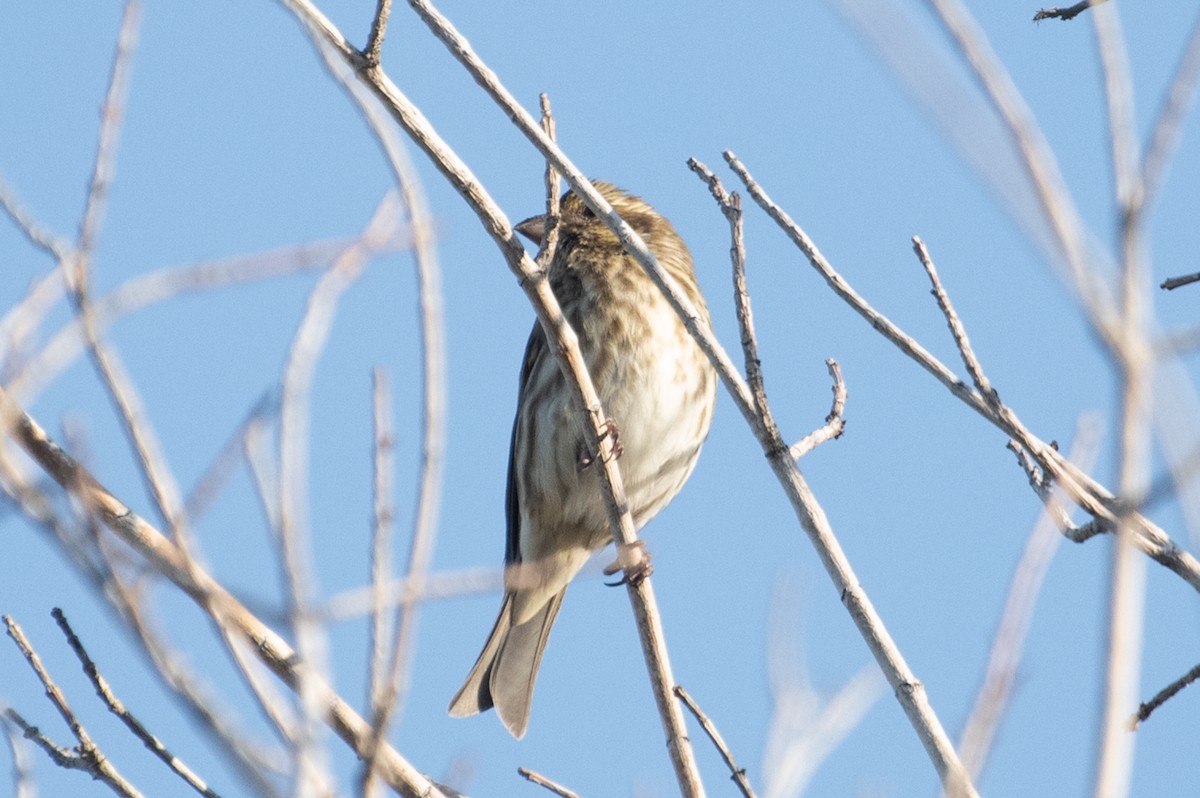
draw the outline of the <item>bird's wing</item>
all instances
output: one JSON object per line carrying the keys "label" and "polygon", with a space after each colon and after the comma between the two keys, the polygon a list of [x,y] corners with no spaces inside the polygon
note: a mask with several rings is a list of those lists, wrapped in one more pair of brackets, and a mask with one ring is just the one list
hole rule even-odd
{"label": "bird's wing", "polygon": [[540,324],[536,321],[527,344],[519,382],[518,404],[514,419],[510,448],[506,501],[506,520],[507,526],[505,560],[506,566],[521,563],[520,546],[520,510],[515,469],[516,463],[516,444],[521,405],[535,364],[546,352],[546,339]]}

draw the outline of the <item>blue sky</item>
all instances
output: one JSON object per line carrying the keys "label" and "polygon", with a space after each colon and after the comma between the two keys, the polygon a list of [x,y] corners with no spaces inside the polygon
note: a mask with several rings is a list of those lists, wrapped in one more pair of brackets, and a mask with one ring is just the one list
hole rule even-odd
{"label": "blue sky", "polygon": [[[1037,435],[1069,444],[1081,413],[1103,419],[1096,477],[1113,485],[1115,384],[1112,369],[1052,264],[993,185],[1023,190],[995,127],[963,74],[934,70],[946,57],[915,62],[923,105],[858,30],[827,3],[455,3],[440,6],[528,109],[542,90],[552,97],[561,146],[586,173],[638,192],[671,219],[693,251],[719,339],[736,353],[726,222],[684,161],[696,156],[737,188],[720,155],[731,148],[858,291],[953,368],[959,361],[909,241],[925,239],[995,387]],[[830,402],[824,359],[840,361],[849,391],[846,434],[801,463],[860,579],[953,737],[973,702],[1010,576],[1040,508],[999,433],[958,402],[841,304],[769,220],[747,204],[748,272],[769,395],[786,438],[798,439],[823,421]],[[98,295],[151,270],[357,234],[391,184],[388,170],[364,124],[290,15],[276,3],[145,4],[113,188],[93,267]],[[871,661],[742,419],[725,395],[692,481],[646,531],[675,674],[710,714],[758,787],[772,704],[767,682],[768,613],[778,600],[816,690],[830,695]],[[455,771],[473,795],[519,794],[518,765],[539,770],[585,795],[670,795],[674,788],[625,596],[592,576],[571,587],[543,664],[527,738],[512,742],[495,718],[448,719],[444,708],[477,654],[500,602],[497,593],[432,602],[422,610],[409,698],[392,737],[398,749],[435,778]],[[380,256],[345,294],[314,384],[309,489],[312,548],[323,596],[360,586],[368,576],[371,368],[387,368],[395,397],[397,562],[406,552],[418,458],[419,381],[413,265],[407,253]],[[499,565],[503,551],[503,491],[517,374],[532,312],[503,261],[463,202],[414,149],[437,228],[446,317],[450,435],[435,570]],[[180,484],[191,487],[259,397],[274,388],[315,275],[310,273],[179,298],[121,319],[108,333],[134,378]],[[0,174],[44,226],[72,238],[83,202],[121,4],[8,4],[0,14]],[[1097,736],[1110,539],[1061,546],[1048,573],[1014,696],[981,789],[989,795],[1088,793]],[[20,620],[116,764],[151,795],[185,795],[94,703],[47,613],[62,606],[112,683],[224,795],[248,794],[157,687],[128,637],[43,535],[9,511],[1,522],[9,555],[0,559],[0,610]],[[1035,4],[969,4],[1039,121],[1097,246],[1111,251],[1115,228],[1105,115],[1091,21],[1030,23]],[[541,209],[541,160],[407,8],[396,7],[382,63],[516,221]],[[904,715],[886,692],[816,774],[808,795],[933,795],[937,779]],[[111,409],[86,359],[77,359],[27,407],[56,436],[71,430],[99,479],[141,513],[153,513]],[[280,585],[264,520],[244,466],[195,527],[207,563],[252,607],[277,618]],[[1200,650],[1195,595],[1176,575],[1149,565],[1143,697],[1195,665]],[[1175,699],[1139,731],[1133,795],[1183,795],[1200,778],[1193,733],[1200,700],[1192,689]],[[1195,270],[1200,155],[1190,123],[1149,225],[1152,280]],[[1115,3],[1129,48],[1140,134],[1147,135],[1192,20]],[[219,644],[187,600],[159,591],[159,623],[215,683],[235,680]],[[0,296],[6,312],[53,263],[0,223]],[[67,737],[15,650],[0,645],[0,697],[63,740]],[[334,678],[345,697],[362,705],[366,621],[358,618],[332,628]],[[364,42],[374,2],[324,2],[321,7],[353,41]],[[1193,288],[1151,296],[1162,329],[1186,327],[1194,320]],[[920,35],[914,52],[946,48],[921,3],[897,3]],[[37,758],[44,794],[102,789]],[[1179,544],[1196,548],[1175,500],[1149,512]],[[694,733],[709,792],[722,795],[728,774]],[[904,32],[889,3],[861,3],[879,30]],[[255,733],[267,734],[238,687],[228,697]],[[948,124],[986,166],[981,175],[945,135]],[[44,341],[70,318],[60,302],[34,340]],[[349,790],[352,759],[335,741],[333,764]],[[1165,417],[1164,430],[1192,441],[1193,419]]]}

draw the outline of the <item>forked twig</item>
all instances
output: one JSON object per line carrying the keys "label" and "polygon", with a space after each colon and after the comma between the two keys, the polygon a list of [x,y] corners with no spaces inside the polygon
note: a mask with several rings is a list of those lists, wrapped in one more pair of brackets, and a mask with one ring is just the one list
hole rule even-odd
{"label": "forked twig", "polygon": [[92,683],[98,695],[111,712],[118,717],[142,744],[163,762],[196,792],[208,798],[219,798],[218,794],[213,790],[190,768],[167,748],[116,696],[68,622],[62,610],[56,607],[51,613],[66,638],[68,644],[79,660],[85,674]]}
{"label": "forked twig", "polygon": [[127,798],[141,798],[141,793],[119,773],[115,766],[102,752],[68,704],[65,695],[47,671],[18,624],[6,614],[3,618],[8,633],[44,687],[46,695],[63,719],[78,742],[78,746],[71,750],[58,746],[36,728],[27,723],[15,710],[10,708],[6,711],[7,717],[21,728],[26,738],[33,740],[61,767],[82,770]]}

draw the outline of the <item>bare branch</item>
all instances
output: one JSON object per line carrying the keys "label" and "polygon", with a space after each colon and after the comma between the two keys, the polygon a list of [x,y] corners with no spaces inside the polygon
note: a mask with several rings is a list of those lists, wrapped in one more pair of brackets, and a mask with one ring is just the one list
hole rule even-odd
{"label": "bare branch", "polygon": [[97,694],[112,713],[118,717],[143,745],[162,761],[198,794],[211,798],[219,798],[219,794],[214,791],[184,763],[169,751],[161,741],[147,730],[145,725],[132,714],[114,693],[70,625],[61,609],[55,608],[51,613],[62,631],[69,645],[79,660],[85,674],[92,682]]}
{"label": "bare branch", "polygon": [[[1181,138],[1184,121],[1195,97],[1197,83],[1200,79],[1200,14],[1198,14],[1186,47],[1160,110],[1141,164],[1141,179],[1143,186],[1143,204],[1147,209],[1156,198],[1172,157]],[[1163,284],[1163,288],[1174,288],[1179,286]]]}
{"label": "bare branch", "polygon": [[[295,691],[302,672],[309,667],[281,637],[251,613],[201,568],[186,562],[176,546],[109,492],[47,436],[43,429],[16,405],[7,392],[0,389],[0,416],[12,437],[49,475],[162,574],[202,607],[218,608],[221,619],[247,638],[252,651],[282,680]],[[337,734],[361,756],[370,733],[370,726],[315,673],[309,677],[319,691],[324,717]],[[404,796],[428,798],[444,798],[444,793],[390,746],[381,743],[379,756],[381,777]]]}
{"label": "bare branch", "polygon": [[534,771],[520,766],[517,773],[530,782],[538,785],[563,798],[580,798],[578,794],[564,787]]}
{"label": "bare branch", "polygon": [[17,228],[32,245],[49,255],[58,263],[63,263],[68,259],[70,252],[70,244],[39,223],[16,195],[15,190],[0,177],[0,208],[10,219]]}
{"label": "bare branch", "polygon": [[392,496],[394,464],[394,436],[391,424],[391,397],[387,371],[378,366],[373,370],[372,389],[373,451],[373,529],[371,555],[371,585],[370,650],[368,680],[369,702],[373,712],[378,712],[385,693],[387,653],[394,630],[388,622],[387,583],[392,574],[391,563],[392,526],[394,522],[394,501]]}
{"label": "bare branch", "polygon": [[391,0],[377,0],[376,9],[372,22],[367,44],[363,51],[363,56],[367,64],[371,66],[377,66],[380,62],[380,52],[386,31],[391,9]]}
{"label": "bare branch", "polygon": [[36,798],[36,787],[33,777],[33,762],[29,747],[15,721],[11,720],[7,714],[0,714],[0,725],[3,725],[13,763],[13,798]]}
{"label": "bare branch", "polygon": [[826,417],[824,425],[795,443],[789,449],[789,456],[794,460],[798,460],[823,443],[841,437],[845,429],[844,409],[847,398],[847,391],[838,362],[831,358],[826,360],[827,368],[832,379],[833,402],[830,412]]}
{"label": "bare branch", "polygon": [[[801,227],[772,200],[733,153],[725,152],[726,160],[747,186],[748,191],[760,206],[792,240],[835,293],[882,335],[945,386],[953,395],[1018,443],[1061,485],[1072,500],[1095,518],[1103,530],[1110,532],[1117,526],[1116,497],[1088,475],[1080,470],[1049,445],[1030,432],[1010,408],[1003,405],[998,409],[987,403],[977,391],[970,388],[934,356],[858,294],[824,257]],[[1143,515],[1134,513],[1138,532],[1136,543],[1143,553],[1183,578],[1194,589],[1200,592],[1200,562],[1170,539],[1164,531]]]}
{"label": "bare branch", "polygon": [[1153,712],[1190,684],[1200,679],[1200,666],[1199,664],[1158,692],[1148,701],[1140,704],[1138,710],[1127,722],[1128,731],[1136,731],[1142,721],[1146,721]]}
{"label": "bare branch", "polygon": [[675,685],[674,694],[682,701],[697,720],[718,751],[731,772],[731,778],[737,785],[742,794],[746,798],[755,798],[755,793],[747,778],[745,768],[739,767],[731,752],[711,720],[703,711],[682,685]]}
{"label": "bare branch", "polygon": [[1047,19],[1060,19],[1064,21],[1070,20],[1087,9],[1106,1],[1104,0],[1083,0],[1072,6],[1063,8],[1055,7],[1042,9],[1035,13],[1033,21],[1037,22]]}
{"label": "bare branch", "polygon": [[972,348],[966,331],[942,283],[924,242],[915,235],[912,240],[914,249],[931,282],[933,293],[949,327],[964,364],[980,396],[987,402],[995,407],[999,407],[1001,403]]}
{"label": "bare branch", "polygon": [[1200,281],[1200,272],[1169,278],[1165,280],[1160,284],[1160,288],[1167,290],[1172,290]]}
{"label": "bare branch", "polygon": [[3,618],[8,633],[45,688],[46,695],[67,724],[79,744],[74,751],[69,751],[54,744],[12,709],[7,710],[8,718],[19,725],[27,738],[32,739],[42,747],[60,767],[83,770],[102,782],[119,794],[131,798],[141,798],[141,793],[127,781],[93,741],[86,729],[71,709],[63,692],[53,680],[28,641],[19,625],[6,614]]}
{"label": "bare branch", "polygon": [[390,194],[366,227],[361,242],[347,249],[314,286],[291,344],[282,378],[278,438],[279,483],[277,520],[288,599],[289,624],[295,633],[298,654],[310,667],[301,672],[298,688],[303,715],[294,744],[300,783],[331,783],[327,759],[319,742],[319,723],[324,711],[324,698],[316,677],[326,669],[326,635],[316,611],[314,572],[310,557],[307,503],[309,413],[310,391],[318,363],[331,330],[341,296],[360,275],[382,241],[388,239],[400,223],[398,201]]}

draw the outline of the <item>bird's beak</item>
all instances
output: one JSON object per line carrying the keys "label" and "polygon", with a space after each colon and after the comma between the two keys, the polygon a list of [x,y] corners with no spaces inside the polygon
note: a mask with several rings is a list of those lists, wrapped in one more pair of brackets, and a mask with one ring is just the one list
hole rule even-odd
{"label": "bird's beak", "polygon": [[514,229],[519,233],[539,245],[541,244],[546,230],[546,217],[543,215],[538,215],[527,219],[516,225]]}

